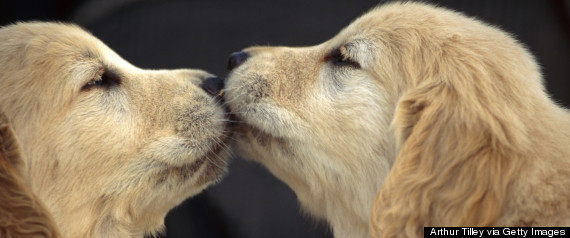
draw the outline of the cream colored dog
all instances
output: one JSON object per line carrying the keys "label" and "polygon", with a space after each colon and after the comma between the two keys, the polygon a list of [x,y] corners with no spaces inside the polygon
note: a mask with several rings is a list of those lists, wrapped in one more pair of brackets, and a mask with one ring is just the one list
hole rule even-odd
{"label": "cream colored dog", "polygon": [[[0,123],[4,131],[13,131],[13,135],[2,134],[3,144],[20,144],[21,153],[10,152],[5,158],[17,153],[22,161],[14,164],[25,183],[50,212],[63,237],[139,237],[159,230],[168,211],[188,197],[192,196],[219,179],[225,170],[229,152],[224,145],[228,137],[225,113],[214,97],[221,88],[215,86],[217,79],[205,72],[197,70],[142,70],[131,65],[94,37],[76,26],[53,23],[36,23],[13,24],[0,29],[0,111],[6,119]],[[0,193],[15,193],[12,186],[0,188]],[[14,218],[11,223],[28,222],[27,218]],[[8,209],[20,216],[19,205]],[[18,224],[3,224],[18,228]],[[19,226],[26,231],[26,226]]]}
{"label": "cream colored dog", "polygon": [[570,226],[570,113],[556,105],[545,93],[539,68],[527,50],[506,33],[461,14],[419,3],[392,3],[372,10],[352,23],[332,39],[317,46],[297,48],[283,47],[253,47],[230,56],[229,67],[232,71],[226,86],[226,101],[241,122],[237,153],[261,163],[293,189],[303,207],[312,214],[331,223],[335,237],[370,237],[369,224],[371,217],[374,237],[422,237],[424,226]]}

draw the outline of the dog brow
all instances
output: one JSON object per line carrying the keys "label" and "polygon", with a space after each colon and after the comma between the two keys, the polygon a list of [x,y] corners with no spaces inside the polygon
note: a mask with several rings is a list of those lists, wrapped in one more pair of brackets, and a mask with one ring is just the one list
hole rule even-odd
{"label": "dog brow", "polygon": [[346,53],[349,57],[358,61],[361,63],[366,63],[373,60],[374,56],[371,52],[374,52],[374,45],[369,41],[365,39],[355,39],[345,43],[342,47],[344,48]]}
{"label": "dog brow", "polygon": [[95,59],[96,57],[95,53],[92,51],[88,49],[82,52],[82,56],[89,59]]}

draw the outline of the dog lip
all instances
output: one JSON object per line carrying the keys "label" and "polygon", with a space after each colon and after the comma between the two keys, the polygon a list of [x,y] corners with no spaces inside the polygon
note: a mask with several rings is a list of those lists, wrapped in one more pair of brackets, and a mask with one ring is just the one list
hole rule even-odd
{"label": "dog lip", "polygon": [[221,105],[221,106],[225,105],[225,100],[224,93],[225,95],[225,90],[223,87],[217,94],[212,97],[216,100],[217,105]]}
{"label": "dog lip", "polygon": [[204,155],[191,162],[181,165],[176,166],[162,162],[158,162],[163,166],[162,172],[159,173],[159,178],[156,184],[158,186],[165,183],[169,177],[175,176],[179,177],[178,182],[184,182],[194,177],[195,174],[205,166],[204,172],[196,177],[197,185],[204,185],[215,181],[221,178],[227,168],[231,156],[220,155],[223,151],[225,145],[230,141],[230,136],[226,135],[216,138],[221,141],[221,142],[210,148],[208,152]]}
{"label": "dog lip", "polygon": [[232,126],[233,128],[233,124],[231,121],[231,116],[230,118],[230,122],[224,122],[224,126],[222,135],[218,136],[215,141],[218,141],[214,146],[210,148],[209,152],[205,155],[203,157],[213,158],[217,158],[217,160],[222,160],[226,163],[230,156],[228,156],[227,155],[228,159],[224,159],[219,157],[219,155],[230,142],[231,137],[233,133]]}
{"label": "dog lip", "polygon": [[[229,131],[240,133],[242,133],[248,129],[244,128],[249,128],[254,129],[261,132],[262,130],[263,129],[257,127],[251,123],[249,123],[248,119],[242,114],[238,112],[236,112],[230,103],[227,103],[227,101],[236,100],[234,99],[227,100],[227,95],[228,97],[227,91],[223,96],[225,102],[224,104],[224,108],[228,116],[226,117],[230,120],[229,121],[228,125]],[[269,135],[270,135],[270,133],[262,132]]]}
{"label": "dog lip", "polygon": [[204,171],[198,179],[198,184],[207,184],[215,181],[221,179],[225,173],[227,169],[231,155],[220,155],[223,153],[224,147],[228,144],[230,139],[230,135],[224,135],[218,138],[221,142],[216,144],[206,155],[202,156],[199,160],[202,160],[206,162],[206,167]]}

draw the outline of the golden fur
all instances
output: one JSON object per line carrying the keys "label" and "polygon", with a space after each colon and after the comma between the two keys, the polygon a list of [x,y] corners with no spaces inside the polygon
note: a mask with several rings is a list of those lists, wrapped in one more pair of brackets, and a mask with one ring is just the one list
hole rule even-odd
{"label": "golden fur", "polygon": [[15,137],[8,120],[4,115],[0,114],[0,215],[0,237],[7,238],[13,238],[42,237],[51,238],[60,237],[56,226],[49,212],[30,190],[25,181],[21,176],[19,172],[24,163],[18,143]]}
{"label": "golden fur", "polygon": [[530,53],[519,43],[501,30],[455,12],[420,3],[392,3],[373,9],[355,21],[330,40],[312,47],[254,47],[243,50],[252,56],[231,72],[226,88],[226,101],[241,122],[237,152],[247,158],[260,162],[294,190],[301,204],[309,213],[327,220],[332,226],[335,237],[412,237],[423,236],[423,226],[570,226],[570,113],[557,105],[545,93],[539,68]]}
{"label": "golden fur", "polygon": [[[2,179],[11,186],[0,188],[0,198],[6,199],[14,194],[24,197],[22,206],[11,202],[5,208],[14,214],[13,224],[23,224],[19,220],[42,218],[46,227],[52,227],[48,214],[43,213],[42,204],[49,210],[63,237],[140,237],[160,230],[167,212],[186,198],[197,193],[219,178],[226,168],[228,152],[224,144],[227,139],[226,121],[222,107],[200,87],[202,80],[212,75],[199,70],[142,70],[128,63],[97,39],[74,25],[35,22],[10,25],[0,29],[0,111],[10,123],[2,123],[4,131],[8,125],[14,136],[1,135],[4,142],[19,144],[20,152],[10,152],[3,156],[10,160],[17,157],[23,160],[10,166],[3,163]],[[23,213],[33,205],[40,214]],[[40,224],[27,223],[27,229]],[[50,231],[54,230],[44,229],[47,235]]]}

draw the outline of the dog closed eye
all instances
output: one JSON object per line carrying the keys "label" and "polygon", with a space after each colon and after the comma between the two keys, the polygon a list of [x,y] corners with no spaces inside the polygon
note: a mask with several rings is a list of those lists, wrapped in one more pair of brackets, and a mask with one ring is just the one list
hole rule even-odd
{"label": "dog closed eye", "polygon": [[332,63],[333,65],[338,66],[350,66],[358,69],[361,68],[360,64],[345,54],[343,54],[343,52],[342,48],[336,48],[325,57],[325,60]]}
{"label": "dog closed eye", "polygon": [[121,80],[119,76],[114,72],[109,70],[105,70],[97,74],[97,76],[92,79],[88,82],[82,87],[82,91],[88,91],[95,88],[101,88],[108,89],[112,87],[117,86],[121,84]]}

